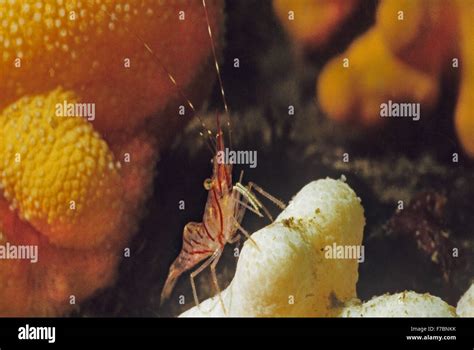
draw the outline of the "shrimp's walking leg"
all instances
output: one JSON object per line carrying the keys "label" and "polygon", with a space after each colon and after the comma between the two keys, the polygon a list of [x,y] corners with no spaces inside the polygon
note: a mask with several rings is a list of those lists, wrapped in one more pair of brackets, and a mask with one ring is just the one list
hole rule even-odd
{"label": "shrimp's walking leg", "polygon": [[245,200],[249,201],[252,206],[254,210],[251,211],[256,212],[258,216],[263,217],[263,216],[259,211],[261,208],[267,216],[270,220],[270,221],[274,221],[270,213],[267,209],[256,197],[251,191],[252,191],[252,184],[251,184],[247,187],[244,186],[239,182],[234,185],[234,189],[239,193],[245,198]]}
{"label": "shrimp's walking leg", "polygon": [[222,254],[222,249],[218,250],[218,253],[211,265],[211,276],[215,287],[218,294],[219,301],[223,310],[224,314],[227,315],[227,312],[221,295],[221,291],[219,286],[218,283],[216,272],[216,266]]}
{"label": "shrimp's walking leg", "polygon": [[245,230],[235,218],[233,218],[235,226],[239,229],[240,232],[244,234],[244,236],[252,242],[258,250],[260,250],[257,244],[253,239],[247,230]]}
{"label": "shrimp's walking leg", "polygon": [[228,240],[227,241],[228,244],[232,244],[236,243],[240,240],[241,236],[238,234],[236,235],[232,238]]}
{"label": "shrimp's walking leg", "polygon": [[263,215],[259,212],[250,206],[243,202],[239,200],[236,200],[237,203],[246,209],[251,211],[255,214],[260,217],[263,217]]}
{"label": "shrimp's walking leg", "polygon": [[281,209],[285,209],[286,208],[286,204],[282,201],[273,196],[264,190],[259,186],[253,182],[249,182],[249,187],[252,188],[252,187],[263,196],[271,201]]}
{"label": "shrimp's walking leg", "polygon": [[213,255],[206,260],[197,270],[193,271],[190,275],[191,284],[193,293],[194,300],[197,307],[201,306],[200,305],[199,300],[197,295],[197,291],[195,283],[194,278],[210,265],[216,258],[218,250]]}

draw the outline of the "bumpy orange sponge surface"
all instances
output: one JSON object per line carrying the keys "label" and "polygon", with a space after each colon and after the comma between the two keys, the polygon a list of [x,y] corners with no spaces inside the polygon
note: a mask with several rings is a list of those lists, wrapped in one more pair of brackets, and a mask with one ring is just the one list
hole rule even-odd
{"label": "bumpy orange sponge surface", "polygon": [[[41,95],[31,98],[25,97],[3,110],[0,116],[0,182],[3,194],[0,198],[0,244],[2,248],[0,263],[0,316],[52,315],[62,314],[70,310],[97,290],[113,283],[117,265],[130,238],[135,229],[141,207],[152,182],[153,167],[157,152],[153,138],[144,132],[131,136],[117,136],[109,146],[87,121],[81,118],[58,117],[55,113],[55,105],[67,99],[68,103],[75,101],[74,94],[58,89],[46,95]],[[37,263],[7,255],[8,247],[37,247]],[[129,154],[133,161],[122,165],[115,160],[116,155]]]}
{"label": "bumpy orange sponge surface", "polygon": [[[6,108],[0,115],[0,182],[5,198],[18,208],[19,215],[48,237],[52,243],[62,246],[73,247],[90,247],[102,242],[107,236],[113,234],[123,210],[121,195],[120,163],[116,161],[107,144],[84,118],[56,116],[56,105],[62,106],[63,102],[76,103],[78,99],[71,93],[56,90],[46,96],[26,97]],[[105,205],[110,209],[105,212],[101,210]],[[105,215],[98,215],[101,211]]]}
{"label": "bumpy orange sponge surface", "polygon": [[[30,316],[59,315],[67,313],[100,289],[109,286],[115,279],[117,268],[132,235],[136,230],[145,200],[150,191],[159,147],[164,146],[179,124],[175,107],[182,102],[166,71],[170,72],[188,96],[203,98],[213,79],[204,79],[212,55],[204,10],[200,1],[190,0],[0,0],[0,250],[0,316]],[[57,114],[57,105],[94,104],[96,117],[88,121],[78,115],[65,117]],[[223,4],[222,0],[207,0],[210,23],[217,44],[219,43]],[[37,262],[5,256],[8,245],[38,247]]]}
{"label": "bumpy orange sponge surface", "polygon": [[[109,132],[113,130],[133,129],[139,127],[150,114],[163,110],[177,94],[157,59],[173,74],[181,86],[188,86],[201,71],[205,58],[209,57],[209,39],[201,1],[177,0],[28,0],[17,1],[0,0],[0,63],[2,67],[2,77],[0,81],[0,109],[22,96],[46,92],[59,86],[75,91],[80,101],[97,103],[97,119],[93,122],[99,132]],[[216,33],[221,17],[221,1],[208,1],[210,23]],[[145,49],[144,42],[155,52],[155,58]]]}

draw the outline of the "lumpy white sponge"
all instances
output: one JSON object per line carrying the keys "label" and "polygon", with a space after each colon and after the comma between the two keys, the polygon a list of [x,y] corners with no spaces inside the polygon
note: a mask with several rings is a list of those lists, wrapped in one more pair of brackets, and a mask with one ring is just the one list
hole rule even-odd
{"label": "lumpy white sponge", "polygon": [[387,294],[375,297],[369,301],[362,303],[358,300],[351,301],[343,308],[340,314],[341,317],[456,317],[455,309],[439,298],[426,293],[422,295],[412,291],[406,291],[401,293],[391,295]]}
{"label": "lumpy white sponge", "polygon": [[457,305],[456,312],[458,316],[465,317],[474,317],[474,282],[461,298],[458,303]]}
{"label": "lumpy white sponge", "polygon": [[304,316],[333,316],[337,314],[337,307],[340,303],[354,298],[356,294],[355,287],[358,277],[358,259],[329,259],[325,257],[325,247],[335,244],[342,245],[361,246],[365,219],[360,200],[355,193],[345,182],[328,178],[309,183],[296,195],[289,205],[278,217],[275,222],[253,234],[252,241],[247,240],[242,249],[234,278],[228,288],[221,293],[226,311],[225,313],[216,296],[201,303],[200,307],[194,307],[181,315],[181,317],[226,316]]}

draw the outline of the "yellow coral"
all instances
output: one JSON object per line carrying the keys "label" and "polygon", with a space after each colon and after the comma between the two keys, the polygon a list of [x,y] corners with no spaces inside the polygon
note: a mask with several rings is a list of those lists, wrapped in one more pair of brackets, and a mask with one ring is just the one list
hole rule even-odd
{"label": "yellow coral", "polygon": [[[0,0],[0,64],[2,68],[2,77],[0,81],[0,109],[26,95],[44,93],[60,86],[75,92],[82,102],[97,102],[97,119],[93,122],[99,132],[135,129],[143,125],[146,118],[155,112],[161,111],[177,98],[176,90],[157,59],[172,73],[181,86],[186,87],[198,76],[209,57],[209,41],[206,22],[200,1],[168,0],[96,0],[92,1],[76,0],[32,0],[12,1]],[[218,13],[221,9],[221,1],[208,0],[209,16],[217,40],[219,36],[217,28],[222,18]],[[152,56],[144,46],[144,41],[154,52],[156,57]],[[185,20],[179,21],[180,10],[184,12]]]}
{"label": "yellow coral", "polygon": [[474,26],[472,22],[474,14],[474,3],[461,1],[459,6],[463,5],[463,10],[461,14],[461,29],[462,27],[461,44],[462,48],[461,53],[462,78],[458,103],[456,109],[455,123],[458,136],[467,154],[474,159],[474,118],[473,114],[474,106],[474,45],[473,41],[474,33]]}
{"label": "yellow coral", "polygon": [[350,47],[347,52],[330,61],[319,77],[317,90],[320,104],[324,111],[336,120],[343,120],[356,119],[364,124],[369,125],[380,121],[380,104],[389,100],[404,100],[420,102],[425,109],[433,107],[438,95],[438,87],[436,79],[425,73],[416,70],[395,57],[386,46],[379,31],[372,29],[362,37],[357,39]]}
{"label": "yellow coral", "polygon": [[458,7],[452,1],[440,0],[384,0],[380,5],[377,12],[377,22],[376,27],[383,36],[384,43],[395,55],[414,67],[422,71],[437,75],[448,67],[450,59],[454,56],[457,49],[458,41],[453,39],[457,34],[457,15]]}
{"label": "yellow coral", "polygon": [[[80,117],[56,116],[56,104],[74,103],[78,100],[73,93],[58,89],[45,96],[25,97],[5,109],[0,116],[0,181],[4,196],[18,211],[21,217],[27,220],[55,244],[71,247],[92,246],[100,243],[113,228],[121,211],[119,163],[116,162],[106,143],[86,120]],[[97,215],[103,205],[114,209],[106,212],[109,217]]]}
{"label": "yellow coral", "polygon": [[[172,108],[180,102],[176,87],[170,81],[163,67],[167,68],[187,95],[196,105],[204,99],[213,81],[207,75],[212,54],[205,15],[200,1],[177,0],[0,0],[0,229],[6,242],[39,245],[40,257],[38,264],[31,265],[15,260],[0,260],[0,316],[38,316],[63,314],[72,309],[69,298],[72,294],[80,301],[113,282],[121,252],[135,231],[144,200],[151,186],[159,146],[166,144],[185,119],[172,117]],[[66,101],[70,102],[95,103],[96,119],[91,124],[80,118],[54,118],[54,104]],[[207,0],[209,19],[216,43],[220,42],[223,17],[223,0]],[[118,168],[114,155],[130,154],[132,161]],[[157,113],[152,124],[146,119]],[[144,42],[154,52],[155,57],[146,49]],[[179,20],[180,11],[185,17],[184,21]],[[107,145],[100,135],[107,139]]]}
{"label": "yellow coral", "polygon": [[337,30],[339,26],[353,11],[359,0],[273,0],[273,6],[275,11],[281,22],[296,41],[304,46],[312,48],[316,48],[325,44]]}
{"label": "yellow coral", "polygon": [[[377,106],[389,99],[405,102],[419,102],[424,110],[429,110],[435,106],[439,98],[438,94],[439,84],[443,77],[456,75],[459,67],[461,73],[460,89],[454,118],[458,138],[464,150],[470,157],[474,159],[474,119],[472,115],[474,96],[474,47],[472,39],[474,32],[472,21],[474,13],[474,3],[470,1],[426,0],[384,0],[379,3],[376,25],[355,41],[345,53],[329,62],[318,79],[318,98],[324,111],[332,118],[338,120],[355,120],[366,125],[376,124],[380,120]],[[349,58],[349,67],[343,68],[341,62],[342,58]]]}

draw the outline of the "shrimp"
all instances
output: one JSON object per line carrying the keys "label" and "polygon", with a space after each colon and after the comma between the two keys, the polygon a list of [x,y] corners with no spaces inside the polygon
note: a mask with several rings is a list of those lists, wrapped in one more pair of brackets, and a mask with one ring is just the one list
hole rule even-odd
{"label": "shrimp", "polygon": [[[272,217],[268,210],[257,198],[253,191],[257,191],[282,209],[286,207],[285,203],[271,195],[254,183],[250,182],[246,186],[242,185],[243,172],[241,172],[239,181],[233,184],[232,177],[232,164],[219,163],[217,154],[224,151],[224,139],[218,112],[217,115],[217,131],[214,139],[210,139],[213,153],[213,171],[212,176],[204,181],[204,187],[209,192],[203,216],[202,222],[190,222],[184,226],[182,248],[179,254],[171,266],[161,294],[161,305],[169,298],[179,277],[184,273],[202,262],[200,266],[190,274],[191,283],[194,300],[197,306],[200,305],[196,290],[195,277],[210,266],[212,277],[212,281],[224,313],[226,312],[216,274],[216,267],[221,257],[226,244],[233,244],[240,240],[242,234],[252,240],[249,234],[241,225],[246,209],[263,218],[262,212],[273,222]],[[212,133],[205,125],[192,103],[187,97],[176,81],[173,75],[166,67],[150,46],[137,35],[124,26],[126,30],[142,43],[146,50],[154,57],[177,90],[181,97],[199,120],[204,131],[201,135],[211,137]],[[202,0],[213,57],[225,113],[229,117],[229,112],[224,89],[206,3],[206,0]],[[228,118],[229,140],[231,132],[230,118]],[[112,21],[117,21],[116,17],[109,14]]]}
{"label": "shrimp", "polygon": [[[263,218],[262,210],[272,222],[273,218],[266,207],[260,202],[252,191],[254,189],[277,205],[282,209],[286,207],[285,203],[269,194],[253,182],[249,182],[247,186],[242,185],[243,171],[239,180],[234,186],[232,179],[232,165],[218,162],[217,154],[224,151],[223,133],[220,124],[219,114],[217,114],[216,152],[213,157],[213,170],[212,177],[204,181],[204,187],[209,192],[203,216],[202,222],[190,222],[184,226],[182,248],[178,256],[174,261],[171,266],[161,294],[161,303],[168,299],[179,277],[186,271],[204,261],[199,267],[190,274],[191,283],[195,304],[199,307],[200,303],[197,294],[195,279],[200,273],[210,266],[212,282],[217,293],[222,309],[226,312],[216,274],[216,267],[221,257],[226,244],[233,244],[240,240],[240,233],[256,244],[241,224],[247,209]],[[202,0],[218,79],[225,112],[229,115],[222,78],[221,76],[211,29],[209,22],[206,0]],[[230,130],[230,120],[228,124]]]}
{"label": "shrimp", "polygon": [[[232,165],[217,163],[217,153],[213,159],[213,172],[212,177],[204,181],[204,188],[209,191],[202,222],[190,222],[183,229],[183,245],[180,253],[171,266],[161,296],[161,303],[168,298],[179,276],[205,259],[205,261],[198,269],[191,273],[191,283],[196,304],[199,305],[194,279],[203,270],[210,266],[212,274],[212,280],[215,288],[220,294],[215,269],[226,244],[236,242],[239,238],[237,232],[245,212],[245,207],[241,203],[241,193],[233,189],[232,176]],[[224,150],[222,131],[218,125],[217,142],[217,151]]]}
{"label": "shrimp", "polygon": [[251,182],[246,186],[242,185],[243,172],[235,186],[232,181],[232,165],[218,162],[217,153],[224,151],[223,133],[220,124],[219,114],[217,118],[216,153],[213,158],[213,172],[212,177],[204,181],[204,188],[209,191],[202,222],[190,222],[184,228],[182,249],[170,268],[168,276],[161,294],[162,303],[169,297],[179,276],[199,263],[205,261],[190,276],[194,299],[197,306],[199,306],[199,301],[196,290],[195,281],[196,276],[210,266],[213,284],[219,296],[219,301],[225,313],[226,311],[220,293],[221,293],[216,274],[216,267],[226,244],[233,244],[240,240],[240,233],[247,237],[256,245],[248,233],[241,225],[242,220],[247,209],[263,218],[262,210],[273,222],[271,215],[264,205],[260,202],[252,191],[253,188],[283,209],[285,204],[265,191],[255,183]]}

